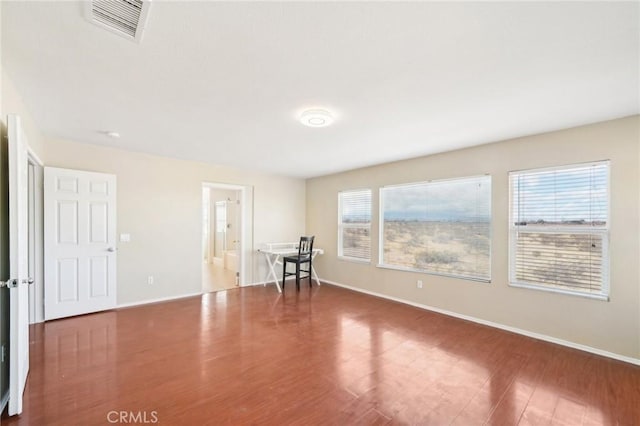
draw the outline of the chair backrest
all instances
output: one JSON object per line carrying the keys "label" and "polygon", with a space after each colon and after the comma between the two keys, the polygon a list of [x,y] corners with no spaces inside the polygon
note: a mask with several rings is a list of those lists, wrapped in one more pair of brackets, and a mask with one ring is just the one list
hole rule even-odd
{"label": "chair backrest", "polygon": [[299,248],[298,255],[299,257],[304,256],[309,256],[313,253],[313,248],[314,236],[301,236],[299,244]]}

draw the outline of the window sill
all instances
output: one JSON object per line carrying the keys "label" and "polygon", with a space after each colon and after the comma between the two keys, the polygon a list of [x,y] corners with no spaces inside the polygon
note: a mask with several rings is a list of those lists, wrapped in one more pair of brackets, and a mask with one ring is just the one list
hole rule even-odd
{"label": "window sill", "polygon": [[357,258],[351,257],[341,256],[337,256],[338,260],[350,262],[354,263],[367,264],[371,264],[371,260]]}
{"label": "window sill", "polygon": [[377,264],[376,267],[383,269],[387,269],[401,271],[419,273],[429,275],[446,277],[451,278],[490,284],[492,279],[484,279],[452,274],[439,273],[418,269],[398,266],[382,264]]}
{"label": "window sill", "polygon": [[510,282],[509,285],[511,287],[542,291],[545,292],[562,294],[571,296],[575,296],[592,299],[604,301],[610,301],[609,296],[602,294],[596,294],[574,291],[551,287],[541,286],[523,283],[518,283]]}

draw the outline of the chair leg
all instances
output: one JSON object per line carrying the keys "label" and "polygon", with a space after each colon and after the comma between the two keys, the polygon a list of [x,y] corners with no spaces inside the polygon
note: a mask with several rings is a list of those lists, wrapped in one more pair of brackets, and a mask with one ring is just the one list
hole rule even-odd
{"label": "chair leg", "polygon": [[310,259],[308,269],[309,269],[308,273],[309,285],[310,289],[312,286],[312,273],[313,269],[312,266],[312,262]]}
{"label": "chair leg", "polygon": [[300,291],[300,263],[296,263],[296,285],[297,291]]}
{"label": "chair leg", "polygon": [[283,261],[283,266],[282,283],[282,293],[284,294],[285,287],[286,273],[286,267],[287,263],[284,259]]}

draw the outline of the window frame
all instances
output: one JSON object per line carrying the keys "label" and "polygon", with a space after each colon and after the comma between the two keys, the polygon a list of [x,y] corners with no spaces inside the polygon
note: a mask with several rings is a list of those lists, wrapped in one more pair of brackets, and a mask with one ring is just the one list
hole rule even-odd
{"label": "window frame", "polygon": [[[359,188],[355,189],[338,190],[338,224],[337,229],[338,233],[337,242],[338,249],[337,254],[337,259],[351,262],[360,263],[371,264],[373,250],[372,243],[373,239],[371,234],[373,217],[373,192],[371,188]],[[342,223],[343,211],[343,194],[350,193],[363,192],[365,191],[369,192],[369,201],[370,205],[369,216],[369,220],[368,224],[354,223]],[[357,257],[344,255],[343,231],[345,228],[360,229],[369,229],[369,257],[368,259]]]}
{"label": "window frame", "polygon": [[[378,245],[378,262],[376,266],[379,268],[401,271],[419,273],[429,275],[446,277],[489,284],[492,282],[492,261],[493,239],[493,176],[489,173],[475,175],[451,178],[436,179],[398,184],[386,185],[379,188],[379,204]],[[394,188],[416,186],[434,183],[452,182],[456,181],[465,180],[477,179],[480,178],[489,178],[489,201],[490,217],[488,222],[489,230],[489,259],[488,278],[474,277],[460,274],[446,273],[417,268],[414,268],[384,263],[384,190]]]}
{"label": "window frame", "polygon": [[[509,264],[508,278],[510,287],[519,288],[576,296],[598,300],[609,301],[610,291],[610,257],[609,253],[611,218],[611,165],[610,160],[602,160],[582,163],[577,163],[546,167],[510,171],[508,175],[509,195],[509,244],[508,248],[509,258]],[[549,171],[559,171],[598,165],[606,165],[607,213],[606,226],[587,228],[577,225],[565,225],[541,226],[534,223],[527,225],[527,229],[523,230],[515,225],[514,210],[514,176],[530,173],[537,173]],[[516,277],[517,241],[518,232],[534,233],[599,235],[602,241],[602,280],[600,293],[594,293],[582,291],[575,289],[556,287],[543,283],[519,282]]]}

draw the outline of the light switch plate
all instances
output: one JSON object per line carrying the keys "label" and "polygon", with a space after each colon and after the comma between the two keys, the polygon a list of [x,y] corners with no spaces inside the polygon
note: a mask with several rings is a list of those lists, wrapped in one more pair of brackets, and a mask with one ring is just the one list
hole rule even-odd
{"label": "light switch plate", "polygon": [[122,233],[124,234],[120,234],[120,242],[129,242],[130,240],[130,234],[126,233]]}

